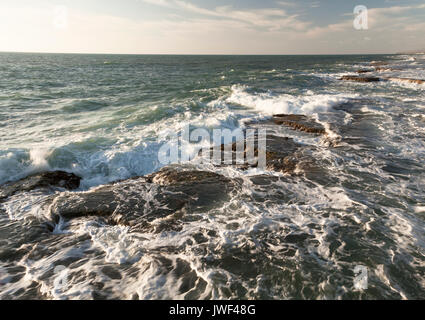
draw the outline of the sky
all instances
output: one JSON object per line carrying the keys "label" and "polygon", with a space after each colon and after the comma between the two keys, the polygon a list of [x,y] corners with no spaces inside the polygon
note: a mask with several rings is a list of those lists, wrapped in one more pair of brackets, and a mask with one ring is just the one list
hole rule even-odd
{"label": "sky", "polygon": [[[328,54],[393,53],[425,49],[425,0],[300,0],[296,1],[262,0],[66,0],[0,0],[0,51],[26,52],[82,53],[147,54]],[[365,23],[366,19],[360,20],[354,13],[354,8],[360,4],[367,8],[367,30]],[[354,23],[356,18],[363,28],[355,28]]]}

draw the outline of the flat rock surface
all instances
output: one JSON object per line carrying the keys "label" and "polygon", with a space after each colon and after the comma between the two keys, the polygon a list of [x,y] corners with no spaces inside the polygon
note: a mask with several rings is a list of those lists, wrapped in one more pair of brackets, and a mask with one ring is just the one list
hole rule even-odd
{"label": "flat rock surface", "polygon": [[381,81],[381,79],[377,77],[368,77],[350,76],[344,76],[339,80],[351,81],[362,82],[366,83],[371,82],[377,82]]}
{"label": "flat rock surface", "polygon": [[267,136],[267,144],[266,157],[267,169],[273,171],[284,173],[291,173],[295,170],[297,162],[297,158],[295,153],[300,147],[293,139],[285,137],[275,136]]}
{"label": "flat rock surface", "polygon": [[306,132],[308,133],[321,134],[321,135],[326,134],[325,128],[319,123],[318,123],[313,119],[304,115],[296,115],[292,114],[290,115],[284,114],[273,115],[273,121],[275,124],[287,126],[295,130]]}
{"label": "flat rock surface", "polygon": [[[266,159],[266,169],[272,171],[284,173],[290,173],[294,171],[296,166],[296,157],[294,154],[301,146],[297,144],[291,138],[274,135],[267,135],[265,143],[263,142],[260,144],[266,146],[265,150],[259,147],[258,138],[257,136],[247,138],[243,143],[243,161],[237,162],[237,144],[236,142],[230,145],[222,145],[217,148],[216,152],[220,152],[221,158],[220,166],[231,165],[236,165],[243,169],[254,168],[258,167],[258,160],[259,152],[264,152]],[[216,148],[211,148],[209,152],[210,159],[213,159],[213,153]],[[231,159],[231,163],[227,163],[225,159]],[[199,155],[203,155],[201,151]]]}
{"label": "flat rock surface", "polygon": [[86,192],[70,193],[63,194],[55,199],[51,208],[51,214],[69,219],[90,216],[104,217],[110,223],[140,228],[151,227],[152,222],[159,219],[165,219],[172,220],[193,212],[207,210],[228,200],[237,183],[223,176],[211,172],[182,170],[176,167],[168,167],[147,177],[142,177],[123,181],[113,184],[103,186]]}

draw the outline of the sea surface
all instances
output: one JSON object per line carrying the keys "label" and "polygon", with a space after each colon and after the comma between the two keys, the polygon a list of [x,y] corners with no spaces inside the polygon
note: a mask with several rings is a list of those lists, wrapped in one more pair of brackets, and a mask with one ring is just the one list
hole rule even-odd
{"label": "sea surface", "polygon": [[[425,85],[394,80],[370,83],[340,81],[341,77],[369,67],[372,61],[387,61],[392,70],[371,73],[378,76],[425,79],[425,55],[273,56],[72,55],[0,53],[0,184],[21,179],[37,172],[60,170],[74,173],[83,178],[78,193],[110,183],[155,172],[163,166],[158,160],[161,134],[172,131],[178,133],[187,125],[208,130],[245,128],[248,121],[266,119],[275,114],[300,114],[310,116],[326,127],[326,138],[281,127],[279,133],[302,145],[311,146],[311,158],[324,174],[319,177],[303,172],[289,176],[260,169],[244,171],[231,167],[200,167],[242,181],[242,188],[220,207],[202,213],[202,219],[185,220],[178,231],[135,232],[124,226],[104,224],[91,217],[51,222],[44,201],[53,194],[34,191],[16,194],[0,203],[0,299],[387,299],[425,299]],[[355,289],[356,275],[354,271],[359,265],[368,269],[368,290]],[[254,185],[250,178],[259,174],[275,177],[268,186]],[[70,191],[56,190],[57,194]]]}

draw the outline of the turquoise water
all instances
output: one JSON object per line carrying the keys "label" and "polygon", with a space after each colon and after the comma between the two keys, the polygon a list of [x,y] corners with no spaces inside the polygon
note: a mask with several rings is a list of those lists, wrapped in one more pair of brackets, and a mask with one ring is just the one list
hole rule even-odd
{"label": "turquoise water", "polygon": [[[425,298],[425,244],[424,231],[425,196],[423,190],[425,171],[423,163],[425,152],[425,91],[423,85],[393,81],[366,84],[339,81],[341,76],[369,66],[370,61],[389,61],[394,69],[379,76],[425,78],[425,59],[424,55],[358,56],[159,56],[26,54],[0,53],[0,183],[20,179],[34,172],[59,169],[75,173],[83,177],[81,191],[111,182],[151,173],[161,168],[157,155],[162,142],[157,137],[167,131],[181,132],[185,125],[210,130],[217,128],[244,128],[246,121],[266,118],[279,113],[292,113],[312,116],[326,126],[329,135],[325,139],[282,128],[280,133],[312,148],[311,155],[323,173],[320,177],[306,173],[293,177],[279,177],[278,181],[263,189],[249,184],[249,176],[259,172],[242,173],[232,169],[220,169],[222,174],[245,181],[243,190],[218,212],[205,212],[207,219],[186,224],[180,233],[147,234],[135,235],[124,228],[96,224],[89,220],[76,222],[44,241],[52,248],[34,260],[30,253],[15,257],[4,253],[23,245],[35,248],[41,243],[28,235],[34,232],[31,217],[43,218],[46,209],[39,206],[46,195],[34,194],[20,195],[1,204],[3,211],[0,235],[4,252],[0,256],[0,297],[61,298],[93,298],[99,289],[86,278],[76,279],[62,292],[55,289],[54,276],[46,276],[50,266],[72,257],[79,261],[78,271],[86,274],[95,273],[96,283],[102,283],[107,297],[125,299],[137,294],[141,299],[158,298],[303,298],[312,299],[331,298]],[[369,290],[360,293],[352,290],[353,270],[357,264],[369,267]],[[177,290],[175,285],[193,271],[198,284],[189,290]],[[101,275],[105,266],[119,270],[122,279],[112,279]],[[207,244],[188,244],[196,232],[204,232],[208,240]],[[302,235],[300,242],[284,242],[288,234]],[[169,259],[172,271],[166,272],[162,259]],[[85,250],[100,252],[86,260]]]}

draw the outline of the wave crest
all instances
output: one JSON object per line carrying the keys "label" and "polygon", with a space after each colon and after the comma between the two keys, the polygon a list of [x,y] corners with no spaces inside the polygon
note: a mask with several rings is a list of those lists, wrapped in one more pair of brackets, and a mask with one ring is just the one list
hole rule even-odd
{"label": "wave crest", "polygon": [[294,114],[315,115],[321,112],[328,112],[335,106],[349,101],[350,99],[358,97],[358,95],[352,94],[315,94],[300,96],[295,96],[287,94],[276,94],[270,93],[251,94],[247,91],[247,87],[236,85],[232,87],[232,93],[226,101],[229,103],[233,103],[252,108],[266,115],[281,114]]}

